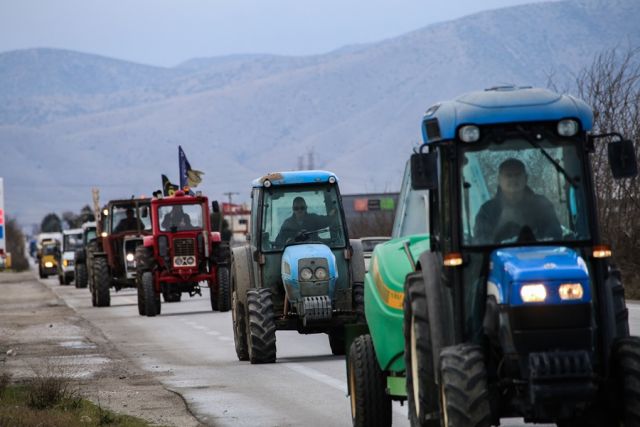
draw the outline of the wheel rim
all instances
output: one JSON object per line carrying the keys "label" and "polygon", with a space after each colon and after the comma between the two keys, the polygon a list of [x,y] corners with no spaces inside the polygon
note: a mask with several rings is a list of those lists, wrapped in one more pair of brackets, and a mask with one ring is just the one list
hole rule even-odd
{"label": "wheel rim", "polygon": [[411,366],[413,397],[416,416],[419,417],[421,412],[419,394],[419,381],[417,349],[417,344],[415,330],[415,317],[411,314],[410,340]]}
{"label": "wheel rim", "polygon": [[440,387],[441,412],[443,421],[443,426],[446,427],[449,425],[448,420],[447,402],[447,398],[444,384],[441,384]]}
{"label": "wheel rim", "polygon": [[349,378],[350,399],[352,418],[355,419],[356,415],[356,407],[357,409],[356,400],[356,390],[355,381],[354,366],[350,361]]}

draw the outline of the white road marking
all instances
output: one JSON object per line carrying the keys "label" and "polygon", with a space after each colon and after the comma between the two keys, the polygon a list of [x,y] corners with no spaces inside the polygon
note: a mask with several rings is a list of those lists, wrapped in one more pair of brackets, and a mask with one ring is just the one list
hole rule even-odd
{"label": "white road marking", "polygon": [[219,336],[218,339],[222,341],[231,341],[232,339],[228,337],[224,336]]}
{"label": "white road marking", "polygon": [[[347,393],[347,384],[343,382],[314,369],[306,367],[297,363],[284,363],[280,366],[284,366],[298,373],[341,391],[346,395]],[[399,407],[394,403],[392,410],[403,417],[407,415],[406,411]]]}
{"label": "white road marking", "polygon": [[207,331],[206,334],[209,335],[215,336],[220,335],[220,333],[216,331],[212,331],[214,330],[210,331]]}

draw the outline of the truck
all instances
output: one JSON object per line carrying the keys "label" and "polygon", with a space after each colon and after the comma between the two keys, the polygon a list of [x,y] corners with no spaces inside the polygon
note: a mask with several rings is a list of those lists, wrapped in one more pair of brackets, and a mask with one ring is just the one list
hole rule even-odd
{"label": "truck", "polygon": [[[183,293],[188,293],[192,298],[195,294],[202,296],[200,282],[208,282],[211,305],[213,311],[228,311],[230,304],[228,258],[228,245],[222,243],[220,233],[211,231],[208,198],[198,193],[191,194],[179,189],[171,196],[163,198],[161,192],[156,193],[149,206],[144,207],[143,216],[150,219],[149,233],[143,237],[143,243],[137,247],[134,258],[136,269],[136,281],[139,315],[151,317],[161,314],[161,294],[166,302],[179,302]],[[214,212],[219,212],[218,201],[213,201],[211,207]]]}
{"label": "truck", "polygon": [[75,253],[82,243],[82,228],[77,228],[75,229],[63,230],[62,235],[63,236],[60,251],[60,258],[58,259],[57,272],[60,285],[69,285],[74,279],[75,265]]}
{"label": "truck", "polygon": [[100,213],[100,235],[87,253],[88,285],[92,295],[92,304],[97,307],[110,306],[110,289],[114,288],[116,292],[124,288],[136,288],[136,268],[135,253],[138,246],[142,245],[144,237],[151,234],[151,219],[147,213],[151,202],[150,198],[111,199]]}
{"label": "truck", "polygon": [[499,87],[463,95],[428,108],[422,122],[423,144],[411,156],[405,171],[392,240],[376,247],[365,281],[365,312],[368,327],[355,332],[348,356],[347,371],[353,426],[390,426],[392,400],[407,401],[411,426],[498,426],[501,417],[522,417],[526,422],[553,423],[563,426],[640,425],[640,339],[630,336],[621,274],[611,260],[611,243],[599,230],[591,162],[596,144],[605,139],[613,178],[626,179],[638,175],[633,143],[617,133],[592,134],[593,111],[580,99],[537,88]]}
{"label": "truck", "polygon": [[363,295],[364,261],[360,242],[349,238],[336,174],[328,171],[285,171],[265,175],[252,182],[251,231],[248,244],[232,248],[231,268],[232,319],[236,353],[239,360],[249,360],[252,364],[276,362],[276,330],[295,330],[303,334],[325,333],[328,337],[332,354],[343,355],[345,351],[345,325],[360,321],[363,315]]}

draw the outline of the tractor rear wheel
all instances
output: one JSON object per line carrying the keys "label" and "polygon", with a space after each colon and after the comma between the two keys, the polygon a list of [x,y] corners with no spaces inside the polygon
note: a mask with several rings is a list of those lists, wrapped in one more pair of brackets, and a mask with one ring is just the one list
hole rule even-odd
{"label": "tractor rear wheel", "polygon": [[348,375],[352,420],[353,427],[381,427],[392,426],[392,409],[391,400],[386,391],[386,381],[376,357],[371,336],[367,334],[357,337],[350,346],[348,364]]}
{"label": "tractor rear wheel", "polygon": [[244,361],[249,360],[246,327],[246,315],[244,307],[238,299],[235,289],[232,293],[232,317],[234,337],[235,348],[237,356],[240,361]]}
{"label": "tractor rear wheel", "polygon": [[60,285],[65,285],[66,283],[65,284],[65,279],[64,274],[62,275],[58,274],[59,284]]}
{"label": "tractor rear wheel", "polygon": [[339,328],[335,328],[328,332],[329,342],[331,350],[333,355],[345,355],[345,341],[344,326]]}
{"label": "tractor rear wheel", "polygon": [[640,425],[640,338],[636,337],[621,338],[617,340],[612,351],[612,358],[613,364],[612,371],[618,386],[618,391],[620,410],[615,412],[620,414],[622,425],[629,426],[635,426]]}
{"label": "tractor rear wheel", "polygon": [[352,290],[353,294],[352,297],[353,309],[356,313],[358,320],[363,322],[365,321],[364,300],[364,283],[357,282],[352,284]]}
{"label": "tractor rear wheel", "polygon": [[440,355],[440,402],[442,422],[442,427],[455,427],[459,426],[478,427],[487,427],[491,425],[491,416],[489,396],[487,385],[487,374],[483,354],[479,345],[461,344],[444,348]]}
{"label": "tractor rear wheel", "polygon": [[94,259],[94,295],[96,299],[96,306],[101,307],[110,306],[110,291],[111,279],[106,258],[99,257]]}
{"label": "tractor rear wheel", "polygon": [[142,279],[141,281],[145,315],[148,317],[152,317],[160,314],[160,306],[161,308],[160,295],[155,292],[153,274],[147,271],[142,274]]}
{"label": "tractor rear wheel", "polygon": [[224,312],[229,311],[231,305],[230,288],[230,276],[229,267],[225,266],[220,266],[217,271],[218,280],[217,297],[217,311]]}
{"label": "tractor rear wheel", "polygon": [[143,275],[142,271],[137,277],[137,299],[138,309],[139,315],[144,316],[146,315],[146,308],[144,296],[144,290],[142,284],[142,273]]}
{"label": "tractor rear wheel", "polygon": [[412,426],[422,426],[437,427],[441,424],[438,419],[439,406],[438,399],[438,392],[433,361],[430,327],[428,318],[425,286],[421,279],[423,274],[419,273],[415,275],[409,275],[405,281],[404,322],[403,326],[405,342],[404,356],[407,369],[406,383],[409,417]]}
{"label": "tractor rear wheel", "polygon": [[276,359],[276,328],[274,320],[274,315],[273,306],[270,289],[264,288],[247,290],[248,328],[248,349],[249,359],[252,364],[267,363],[274,363]]}
{"label": "tractor rear wheel", "polygon": [[87,285],[87,268],[86,264],[82,263],[80,263],[75,265],[75,287],[78,288],[85,288]]}

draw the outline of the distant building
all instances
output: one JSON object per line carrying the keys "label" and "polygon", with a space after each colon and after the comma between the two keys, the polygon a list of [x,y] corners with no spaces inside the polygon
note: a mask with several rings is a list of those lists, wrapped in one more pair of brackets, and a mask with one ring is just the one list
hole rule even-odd
{"label": "distant building", "polygon": [[245,204],[238,204],[222,203],[222,212],[223,216],[227,221],[232,234],[231,240],[237,242],[242,242],[246,241],[246,236],[249,232],[250,228],[250,221],[251,213],[249,205]]}
{"label": "distant building", "polygon": [[355,238],[367,236],[390,236],[394,219],[399,193],[395,192],[391,193],[367,193],[342,195],[343,206],[350,236]]}

